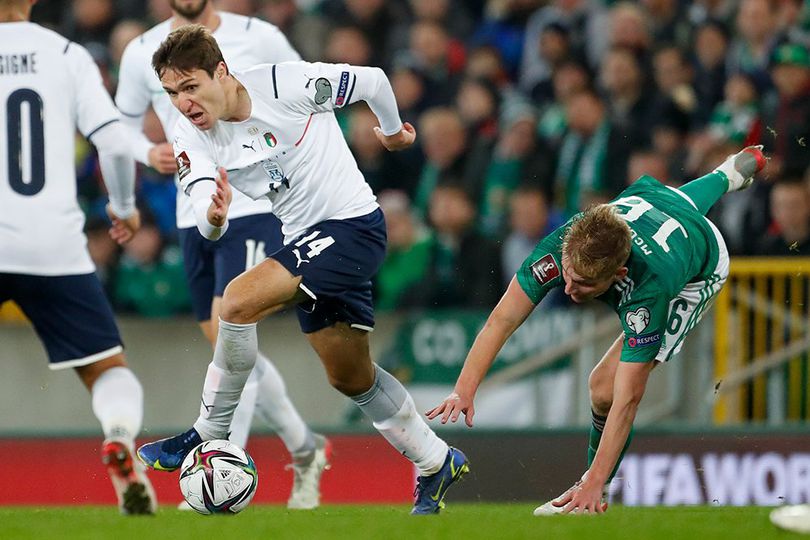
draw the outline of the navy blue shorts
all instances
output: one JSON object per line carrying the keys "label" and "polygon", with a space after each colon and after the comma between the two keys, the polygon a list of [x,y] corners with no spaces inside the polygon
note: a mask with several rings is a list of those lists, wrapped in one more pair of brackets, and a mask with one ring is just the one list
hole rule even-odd
{"label": "navy blue shorts", "polygon": [[266,213],[231,219],[226,233],[217,241],[210,241],[203,237],[196,228],[179,229],[179,238],[183,253],[185,271],[191,294],[193,312],[198,321],[210,320],[212,299],[216,296],[222,296],[228,283],[242,273],[265,259],[266,255],[279,249],[283,243],[283,236],[281,232],[281,222],[272,214]]}
{"label": "navy blue shorts", "polygon": [[61,369],[88,365],[119,353],[123,351],[122,343],[110,304],[95,273],[81,275],[59,276],[40,276],[0,273],[0,304],[7,300],[14,300],[30,320],[47,351],[51,369]]}
{"label": "navy blue shorts", "polygon": [[302,331],[308,334],[333,325],[337,322],[345,322],[358,329],[372,331],[374,324],[371,280],[384,260],[386,248],[386,229],[382,211],[378,209],[368,215],[342,220],[328,220],[314,225],[293,241],[270,256],[276,260],[295,276],[302,276],[300,288],[314,301],[297,306],[297,313]]}

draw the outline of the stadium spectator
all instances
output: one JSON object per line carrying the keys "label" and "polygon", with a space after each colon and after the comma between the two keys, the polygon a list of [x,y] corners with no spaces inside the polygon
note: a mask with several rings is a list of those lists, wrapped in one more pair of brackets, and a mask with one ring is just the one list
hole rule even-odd
{"label": "stadium spectator", "polygon": [[810,152],[807,147],[810,143],[810,49],[798,44],[784,44],[774,51],[772,74],[777,91],[776,99],[767,101],[763,109],[763,122],[765,126],[762,140],[771,156],[769,168],[774,175],[801,176],[810,164]]}
{"label": "stadium spectator", "polygon": [[599,75],[599,83],[605,94],[611,125],[625,133],[629,144],[636,146],[648,144],[651,140],[651,133],[654,96],[645,75],[642,64],[633,50],[626,47],[614,47],[604,56]]}
{"label": "stadium spectator", "polygon": [[556,0],[536,10],[527,20],[519,80],[520,88],[527,94],[540,81],[546,79],[551,72],[551,67],[543,60],[537,45],[546,26],[556,23],[565,25],[570,33],[570,41],[573,49],[584,53],[590,66],[598,65],[600,58],[608,43],[607,28],[607,14],[598,0]]}
{"label": "stadium spectator", "polygon": [[501,293],[500,248],[494,241],[479,234],[475,228],[476,210],[474,202],[466,188],[448,181],[435,187],[430,195],[429,219],[434,232],[429,258],[428,269],[423,280],[410,288],[409,292],[403,296],[404,305],[410,307],[433,308],[488,308],[494,305]]}
{"label": "stadium spectator", "polygon": [[357,65],[373,65],[372,57],[373,55],[372,46],[365,34],[357,26],[338,26],[332,28],[328,33],[324,51],[324,58],[319,60],[335,63],[347,63]]}
{"label": "stadium spectator", "polygon": [[640,5],[627,1],[615,3],[609,10],[609,23],[608,46],[602,51],[603,55],[600,55],[600,63],[603,58],[604,53],[617,48],[623,48],[632,51],[646,73],[650,53],[653,46],[653,37],[651,33],[650,22],[645,11]]}
{"label": "stadium spectator", "polygon": [[692,51],[694,60],[694,86],[696,94],[697,104],[694,120],[694,127],[700,128],[707,123],[716,104],[720,102],[723,97],[726,74],[725,58],[729,42],[728,32],[725,26],[718,22],[708,21],[695,29]]}
{"label": "stadium spectator", "polygon": [[810,191],[800,177],[788,177],[773,184],[770,194],[770,207],[773,223],[769,231],[763,237],[758,240],[754,254],[768,256],[810,256]]}
{"label": "stadium spectator", "polygon": [[414,197],[414,208],[418,216],[425,216],[432,191],[438,186],[448,182],[461,183],[473,201],[479,198],[486,165],[476,161],[470,148],[466,130],[458,112],[449,108],[434,108],[425,112],[420,118],[418,124],[420,130],[421,144],[426,159]]}
{"label": "stadium spectator", "polygon": [[740,6],[735,19],[736,34],[730,45],[727,55],[727,69],[729,73],[744,71],[764,81],[768,80],[767,70],[771,63],[771,57],[778,43],[778,35],[776,6],[778,2],[774,0],[741,0]]}
{"label": "stadium spectator", "polygon": [[627,161],[630,149],[629,141],[622,131],[615,129],[608,117],[603,101],[592,90],[583,90],[566,101],[566,113],[568,129],[562,143],[555,175],[555,194],[557,198],[557,205],[568,217],[597,202],[605,202],[617,194],[625,184]]}
{"label": "stadium spectator", "polygon": [[553,155],[557,153],[567,128],[566,111],[566,101],[578,93],[591,87],[591,76],[585,66],[574,61],[567,61],[558,67],[553,74],[553,101],[546,103],[541,110],[538,128],[538,132],[544,143],[548,145],[549,153]]}
{"label": "stadium spectator", "polygon": [[562,224],[563,220],[561,214],[552,209],[543,190],[531,184],[521,184],[509,195],[509,222],[510,230],[503,243],[501,251],[502,287],[505,288],[522,263],[540,240]]}
{"label": "stadium spectator", "polygon": [[501,238],[508,231],[509,202],[512,191],[520,184],[530,184],[546,193],[551,194],[554,161],[543,147],[543,142],[538,140],[536,111],[526,103],[514,102],[505,105],[500,121],[501,131],[486,172],[480,203],[480,214],[478,218],[478,229],[488,237]]}
{"label": "stadium spectator", "polygon": [[437,104],[448,104],[452,102],[459,83],[465,60],[465,52],[463,44],[450,38],[444,28],[436,22],[428,21],[418,21],[411,27],[409,45],[409,49],[403,53],[407,60],[420,69],[427,83],[426,93],[431,96],[431,102]]}
{"label": "stadium spectator", "polygon": [[305,11],[296,0],[267,0],[262,2],[258,14],[280,29],[286,35],[294,49],[300,52],[303,59],[310,61],[317,61],[324,58],[325,44],[325,39],[328,34],[327,30],[328,24],[326,20],[316,14]]}
{"label": "stadium spectator", "polygon": [[387,190],[400,190],[406,193],[414,193],[421,163],[420,156],[416,152],[400,153],[392,153],[387,151],[379,143],[374,133],[374,128],[378,125],[377,118],[371,110],[362,103],[350,110],[348,123],[349,127],[347,140],[360,170],[375,193],[380,193]]}
{"label": "stadium spectator", "polygon": [[639,149],[633,151],[630,155],[628,162],[627,187],[631,185],[644,175],[648,175],[653,177],[663,184],[677,187],[681,183],[673,183],[670,179],[670,168],[666,157],[652,149]]}
{"label": "stadium spectator", "polygon": [[378,202],[385,215],[388,244],[386,255],[375,280],[375,306],[380,312],[400,309],[405,306],[405,297],[412,288],[419,287],[421,282],[426,278],[433,240],[431,232],[414,216],[407,196],[403,191],[390,190],[379,193]]}
{"label": "stadium spectator", "polygon": [[685,3],[675,0],[640,0],[646,11],[654,42],[659,43],[672,43],[679,47],[687,45],[691,37],[691,28],[687,16]]}

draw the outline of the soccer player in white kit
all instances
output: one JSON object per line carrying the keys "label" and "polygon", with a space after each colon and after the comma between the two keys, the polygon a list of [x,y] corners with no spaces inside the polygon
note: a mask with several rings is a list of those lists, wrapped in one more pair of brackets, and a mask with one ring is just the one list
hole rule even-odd
{"label": "soccer player in white kit", "polygon": [[113,221],[112,238],[121,243],[128,241],[139,226],[140,219],[134,203],[134,171],[128,153],[127,136],[97,68],[86,49],[41,26],[29,22],[32,0],[0,0],[0,123],[5,136],[0,139],[0,302],[15,300],[32,323],[48,354],[51,370],[74,368],[92,397],[92,409],[101,424],[105,438],[102,447],[102,457],[115,489],[122,514],[153,514],[157,502],[141,463],[133,459],[134,439],[142,427],[143,395],[141,384],[126,364],[120,334],[87,250],[83,214],[77,202],[74,162],[75,136],[77,129],[97,146],[104,179],[111,197],[108,212]]}
{"label": "soccer player in white kit", "polygon": [[[122,57],[116,101],[126,123],[134,128],[133,158],[164,173],[176,172],[177,168],[171,143],[152,144],[142,132],[144,115],[150,104],[156,113],[169,140],[173,140],[175,123],[182,116],[171,103],[151,65],[152,54],[173,29],[187,24],[200,23],[209,28],[220,44],[228,63],[238,69],[262,63],[301,59],[278,28],[261,20],[216,10],[209,0],[169,0],[174,15],[129,43]],[[271,203],[266,199],[256,201],[239,193],[235,194],[230,210],[231,228],[229,236],[218,242],[212,242],[197,233],[190,198],[179,190],[177,201],[177,223],[194,313],[204,334],[213,347],[215,343],[221,298],[226,285],[234,278],[282,246],[281,223],[271,212]],[[311,509],[319,506],[321,473],[328,465],[330,445],[326,439],[310,430],[290,400],[280,373],[266,357],[259,353],[258,360],[244,390],[230,427],[229,440],[242,447],[246,445],[254,412],[277,432],[292,456],[294,480],[287,507],[294,509]]]}
{"label": "soccer player in white kit", "polygon": [[438,514],[447,489],[469,469],[465,454],[442,441],[423,421],[405,387],[370,359],[368,336],[374,325],[370,283],[385,255],[385,221],[373,193],[361,174],[336,121],[333,110],[364,99],[381,122],[376,135],[388,150],[406,149],[416,139],[413,127],[401,122],[390,83],[380,68],[301,62],[261,65],[243,72],[231,72],[210,32],[198,24],[173,31],[153,56],[153,66],[174,105],[183,115],[176,127],[175,147],[182,190],[191,197],[199,232],[211,239],[227,236],[229,203],[232,195],[228,178],[238,190],[255,199],[269,198],[284,227],[285,246],[231,282],[223,295],[216,349],[203,388],[203,401],[209,404],[188,432],[139,447],[138,455],[149,467],[178,468],[186,454],[200,441],[225,437],[241,391],[257,357],[256,322],[281,309],[295,307],[300,326],[322,361],[332,386],[352,399],[371,420],[378,431],[420,471],[413,514]]}

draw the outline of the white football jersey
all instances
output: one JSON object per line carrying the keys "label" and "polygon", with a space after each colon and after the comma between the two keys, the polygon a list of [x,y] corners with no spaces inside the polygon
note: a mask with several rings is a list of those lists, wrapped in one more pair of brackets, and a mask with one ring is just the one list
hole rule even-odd
{"label": "white football jersey", "polygon": [[307,228],[321,221],[357,217],[370,213],[378,207],[376,199],[357,166],[332,110],[358,100],[357,96],[373,95],[371,88],[379,82],[373,69],[339,64],[290,62],[276,65],[262,65],[234,75],[247,90],[251,100],[251,117],[241,122],[218,121],[210,130],[200,131],[183,115],[176,125],[175,153],[178,161],[181,186],[187,192],[196,181],[215,178],[217,167],[225,167],[232,186],[255,200],[269,198],[273,204],[273,213],[282,221],[286,244]]}
{"label": "white football jersey", "polygon": [[[132,41],[126,48],[121,63],[115,103],[124,115],[141,119],[150,104],[159,118],[169,142],[174,139],[173,129],[180,114],[170,101],[152,67],[152,56],[171,31],[171,19],[159,24]],[[299,56],[279,29],[273,25],[258,19],[219,11],[221,23],[213,33],[229,69],[242,70],[258,64],[300,60]],[[232,218],[270,212],[272,207],[266,199],[255,201],[235,192],[230,212]],[[182,228],[195,227],[195,222],[190,200],[178,192],[177,207],[177,227]]]}
{"label": "white football jersey", "polygon": [[52,31],[30,22],[0,23],[0,124],[3,135],[0,140],[0,272],[40,275],[70,275],[91,273],[95,269],[86,249],[86,238],[83,233],[84,215],[76,201],[75,150],[76,129],[87,138],[120,118],[104,86],[98,69],[87,50]]}

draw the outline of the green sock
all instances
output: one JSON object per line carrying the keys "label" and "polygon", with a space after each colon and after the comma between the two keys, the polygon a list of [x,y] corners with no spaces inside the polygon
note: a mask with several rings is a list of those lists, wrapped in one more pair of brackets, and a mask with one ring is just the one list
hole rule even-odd
{"label": "green sock", "polygon": [[690,198],[695,204],[700,212],[705,216],[711,208],[728,190],[728,180],[723,173],[713,172],[697,179],[691,181],[678,189]]}
{"label": "green sock", "polygon": [[[588,450],[587,455],[589,469],[592,464],[599,446],[606,419],[606,417],[597,415],[596,413],[592,412],[593,421],[590,429]],[[615,466],[606,483],[609,484],[617,472],[624,456],[632,440],[634,432],[632,426],[629,434]]]}

